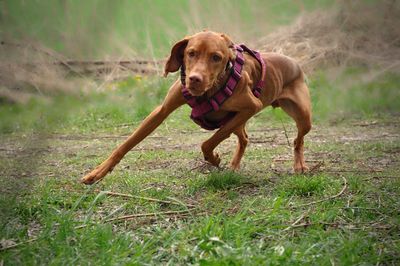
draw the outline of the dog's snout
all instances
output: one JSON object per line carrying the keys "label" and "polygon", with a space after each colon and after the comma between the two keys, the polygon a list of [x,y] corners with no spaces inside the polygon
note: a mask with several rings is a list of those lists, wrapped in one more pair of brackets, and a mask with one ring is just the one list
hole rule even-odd
{"label": "dog's snout", "polygon": [[193,74],[189,76],[189,78],[190,82],[199,84],[202,83],[203,79],[202,78],[199,74]]}

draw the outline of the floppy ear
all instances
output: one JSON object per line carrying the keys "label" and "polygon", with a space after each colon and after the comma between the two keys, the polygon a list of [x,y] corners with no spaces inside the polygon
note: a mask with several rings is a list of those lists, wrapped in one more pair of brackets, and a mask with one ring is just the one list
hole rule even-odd
{"label": "floppy ear", "polygon": [[186,47],[189,40],[189,38],[186,38],[176,43],[171,50],[171,53],[165,65],[164,72],[164,77],[166,77],[167,76],[169,72],[176,72],[181,66],[183,62],[184,51]]}
{"label": "floppy ear", "polygon": [[225,40],[226,44],[229,49],[229,60],[232,61],[235,59],[235,50],[233,41],[230,38],[230,37],[224,34],[221,34],[221,37]]}

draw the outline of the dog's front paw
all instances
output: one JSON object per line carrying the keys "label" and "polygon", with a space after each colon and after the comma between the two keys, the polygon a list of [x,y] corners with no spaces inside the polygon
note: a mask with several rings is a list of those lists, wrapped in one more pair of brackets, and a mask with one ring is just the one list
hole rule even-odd
{"label": "dog's front paw", "polygon": [[210,163],[212,165],[216,167],[219,167],[219,165],[221,161],[221,160],[218,153],[213,153],[210,155],[208,155],[204,157],[206,161]]}
{"label": "dog's front paw", "polygon": [[102,164],[98,166],[88,174],[81,178],[81,182],[87,185],[93,184],[94,183],[101,179],[110,172],[112,171],[112,167],[106,163],[102,163]]}
{"label": "dog's front paw", "polygon": [[231,165],[229,166],[232,171],[236,171],[240,170],[240,163],[236,162],[237,161],[233,161],[229,164]]}
{"label": "dog's front paw", "polygon": [[308,172],[309,168],[307,165],[303,164],[298,164],[294,166],[294,172],[297,174],[305,173]]}

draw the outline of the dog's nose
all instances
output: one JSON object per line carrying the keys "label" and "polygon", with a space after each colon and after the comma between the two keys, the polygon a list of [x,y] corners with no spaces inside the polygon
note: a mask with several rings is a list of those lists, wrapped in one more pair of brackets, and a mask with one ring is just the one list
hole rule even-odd
{"label": "dog's nose", "polygon": [[193,74],[189,76],[189,78],[190,82],[195,83],[202,83],[202,77],[200,75],[196,74]]}

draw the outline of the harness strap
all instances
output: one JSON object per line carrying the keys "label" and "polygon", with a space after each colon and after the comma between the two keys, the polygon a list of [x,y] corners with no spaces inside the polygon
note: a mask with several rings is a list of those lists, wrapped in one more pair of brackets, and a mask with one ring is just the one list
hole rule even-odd
{"label": "harness strap", "polygon": [[[222,105],[232,94],[237,84],[240,80],[242,75],[241,74],[245,60],[243,53],[244,51],[248,52],[251,56],[255,57],[262,67],[262,73],[260,79],[252,91],[257,98],[261,95],[261,90],[264,84],[264,79],[266,70],[266,66],[259,53],[246,47],[246,45],[234,45],[237,52],[235,60],[231,68],[231,73],[224,87],[220,89],[209,99],[204,99],[192,96],[186,87],[185,80],[185,69],[182,64],[181,73],[182,93],[188,104],[192,108],[191,119],[203,128],[206,129],[211,130],[219,128],[236,115],[236,112],[229,112],[221,121],[209,121],[205,119],[205,115],[213,111],[218,111]],[[227,69],[231,63],[228,62]]]}
{"label": "harness strap", "polygon": [[255,58],[257,59],[257,60],[261,65],[262,71],[260,80],[257,83],[253,88],[252,93],[258,98],[260,97],[261,93],[261,89],[263,88],[265,80],[264,79],[266,71],[266,66],[264,61],[261,57],[260,53],[257,53],[259,52],[253,50],[242,44],[241,43],[240,47],[251,55]]}

